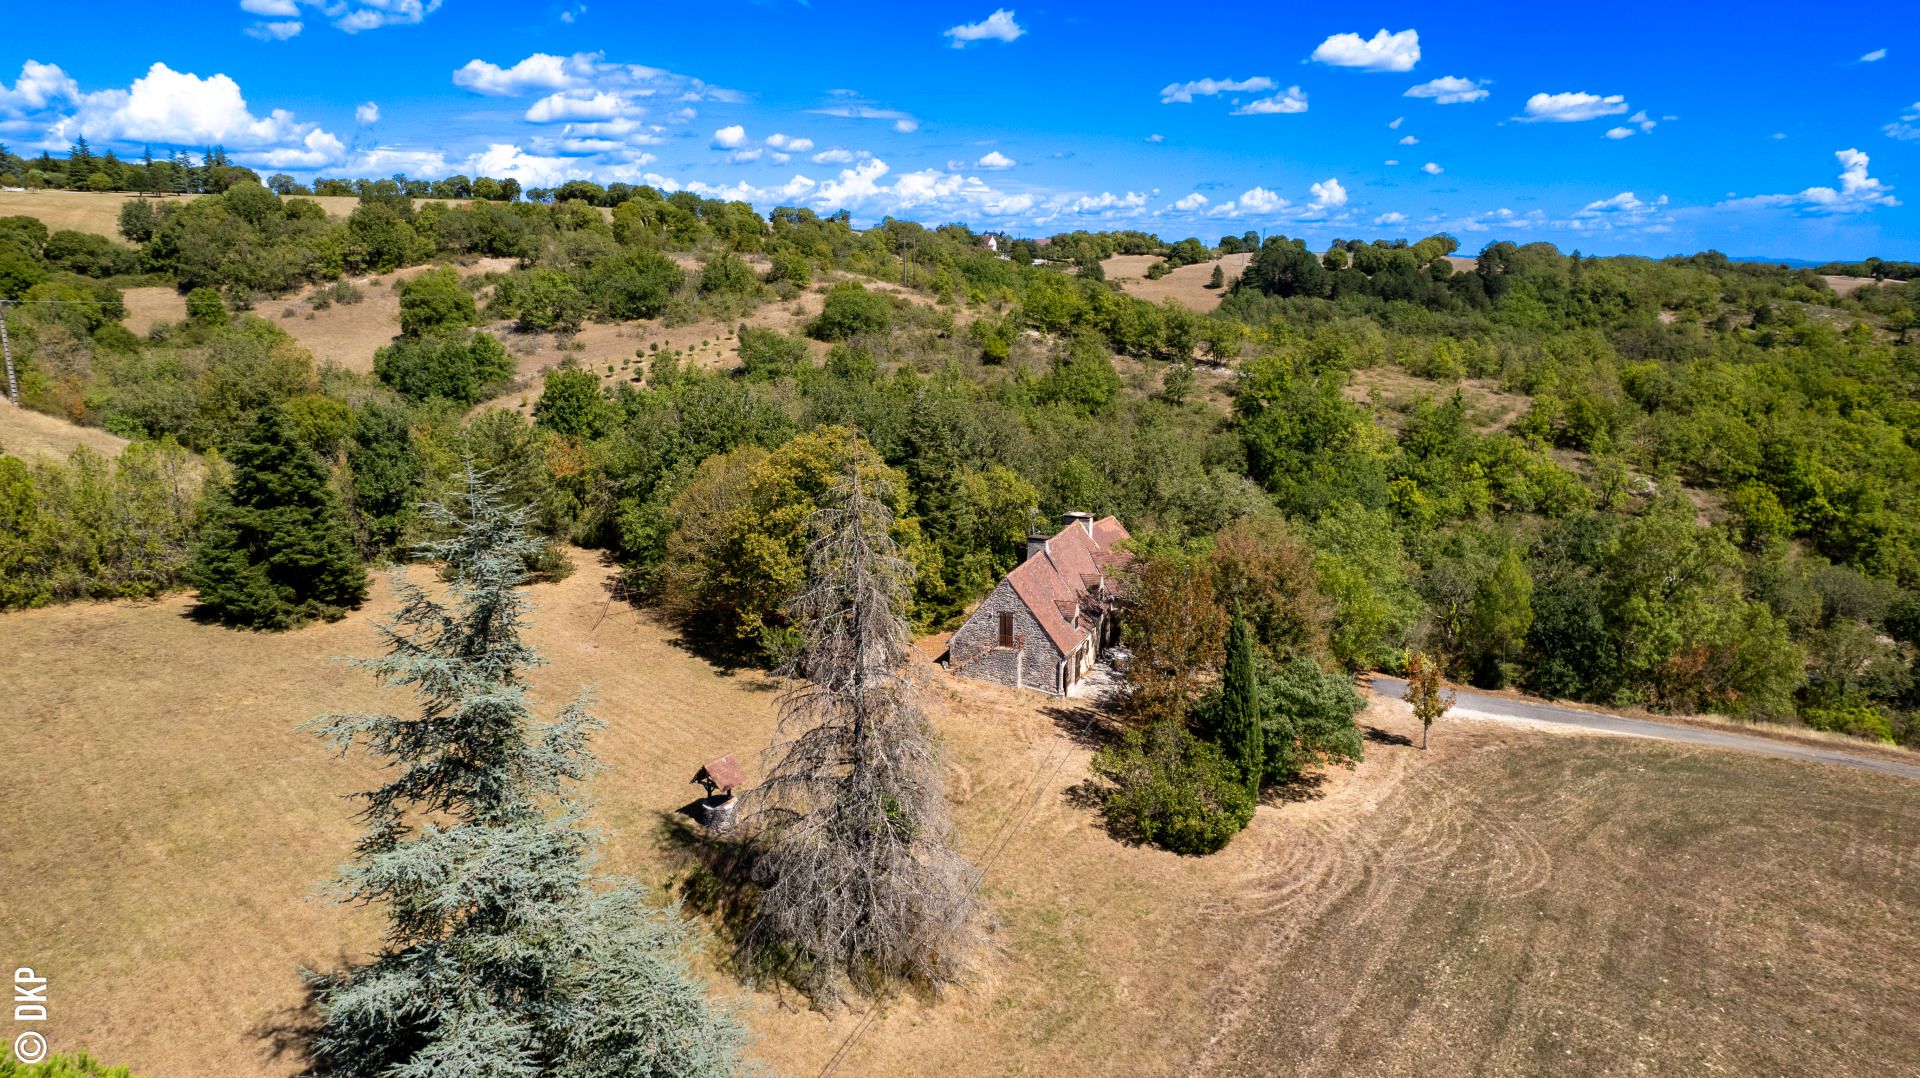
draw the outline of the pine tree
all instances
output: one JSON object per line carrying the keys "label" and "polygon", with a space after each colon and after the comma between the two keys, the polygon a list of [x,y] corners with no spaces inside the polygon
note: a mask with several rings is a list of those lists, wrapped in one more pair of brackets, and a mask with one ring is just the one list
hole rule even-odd
{"label": "pine tree", "polygon": [[799,679],[781,702],[780,741],[768,749],[771,764],[748,819],[760,845],[753,873],[762,890],[745,945],[767,964],[783,959],[786,973],[818,996],[832,996],[843,980],[866,994],[881,994],[896,978],[927,986],[958,978],[974,942],[974,870],[955,852],[936,746],[907,672],[911,634],[903,614],[912,572],[890,538],[893,519],[878,478],[862,473],[857,452],[849,455],[845,474],[814,513],[808,585],[792,606],[802,644],[786,672]]}
{"label": "pine tree", "polygon": [[1250,625],[1236,611],[1229,632],[1216,739],[1238,768],[1257,797],[1262,778],[1265,754],[1260,704],[1260,691]]}
{"label": "pine tree", "polygon": [[214,492],[193,547],[185,579],[198,590],[201,606],[221,621],[257,628],[283,630],[316,618],[336,618],[365,599],[367,579],[331,490],[327,466],[299,440],[290,422],[280,409],[265,409],[230,454],[232,482]]}
{"label": "pine tree", "polygon": [[1223,266],[1217,263],[1213,267],[1212,272],[1206,287],[1210,289],[1219,289],[1224,287],[1225,281]]}
{"label": "pine tree", "polygon": [[540,660],[525,639],[524,565],[544,544],[527,530],[527,510],[503,505],[499,489],[468,471],[465,489],[448,506],[429,503],[421,510],[442,540],[422,548],[451,575],[447,602],[402,579],[400,613],[383,629],[389,653],[361,664],[392,686],[412,686],[422,701],[418,718],[348,713],[321,717],[311,724],[345,753],[357,741],[388,764],[391,781],[363,795],[366,833],[334,886],[337,899],[383,907],[389,921],[383,951],[367,966],[328,975],[311,974],[322,1022],[311,1046],[315,1076],[433,1075],[720,1076],[738,1072],[744,1033],[734,1014],[712,1004],[684,958],[689,932],[677,916],[652,908],[632,881],[591,876],[594,844],[570,788],[597,769],[586,740],[600,726],[577,696],[548,725],[534,722],[523,674]]}

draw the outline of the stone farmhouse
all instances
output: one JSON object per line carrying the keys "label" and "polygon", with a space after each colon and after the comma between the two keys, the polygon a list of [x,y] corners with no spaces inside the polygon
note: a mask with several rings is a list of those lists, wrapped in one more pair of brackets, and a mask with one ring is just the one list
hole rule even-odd
{"label": "stone farmhouse", "polygon": [[1115,606],[1118,591],[1115,573],[1130,557],[1115,546],[1130,535],[1113,516],[1095,521],[1090,513],[1066,513],[1059,533],[1030,535],[1024,560],[994,587],[951,638],[948,650],[949,670],[957,675],[1063,696],[1093,667],[1102,649],[1117,641],[1118,629]]}

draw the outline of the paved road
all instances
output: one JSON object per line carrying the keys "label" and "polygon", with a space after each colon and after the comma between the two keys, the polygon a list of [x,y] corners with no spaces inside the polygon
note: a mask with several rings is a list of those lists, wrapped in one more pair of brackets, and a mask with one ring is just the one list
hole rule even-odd
{"label": "paved road", "polygon": [[[1542,723],[1688,743],[1783,758],[1847,766],[1920,779],[1920,765],[1839,750],[1814,747],[1719,730],[1631,718],[1531,701],[1458,690],[1455,706],[1460,710],[1510,720]],[[1403,679],[1373,674],[1369,680],[1374,691],[1395,699],[1404,699],[1406,684]]]}

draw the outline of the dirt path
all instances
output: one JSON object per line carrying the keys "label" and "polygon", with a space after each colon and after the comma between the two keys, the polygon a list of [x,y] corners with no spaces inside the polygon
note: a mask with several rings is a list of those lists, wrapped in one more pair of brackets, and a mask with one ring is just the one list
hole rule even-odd
{"label": "dirt path", "polygon": [[[1569,708],[1543,702],[1458,691],[1454,710],[1466,715],[1514,721],[1560,725],[1592,731],[1672,741],[1788,759],[1872,770],[1920,780],[1920,765],[1851,752],[1783,742],[1764,737]],[[1369,678],[1372,690],[1396,700],[1404,699],[1407,684],[1402,679],[1377,674]]]}

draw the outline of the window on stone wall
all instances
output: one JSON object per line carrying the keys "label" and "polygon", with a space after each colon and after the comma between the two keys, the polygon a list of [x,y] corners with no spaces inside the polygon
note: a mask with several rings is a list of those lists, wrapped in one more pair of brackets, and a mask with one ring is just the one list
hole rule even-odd
{"label": "window on stone wall", "polygon": [[1009,612],[1003,612],[998,615],[998,642],[1001,647],[1011,647],[1014,643],[1014,621],[1013,614]]}

